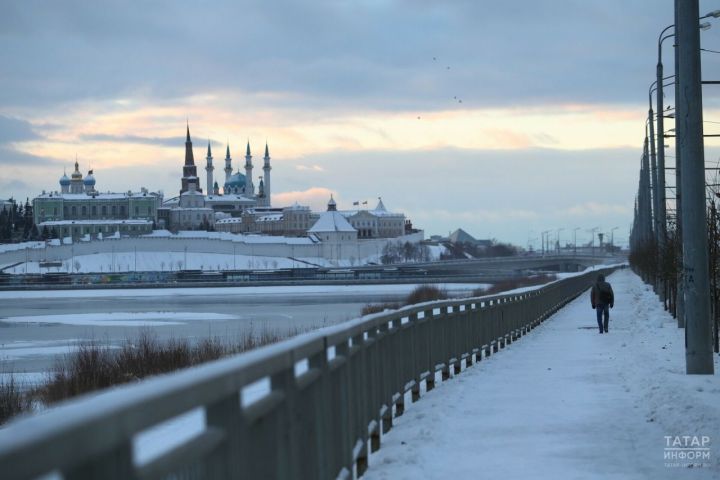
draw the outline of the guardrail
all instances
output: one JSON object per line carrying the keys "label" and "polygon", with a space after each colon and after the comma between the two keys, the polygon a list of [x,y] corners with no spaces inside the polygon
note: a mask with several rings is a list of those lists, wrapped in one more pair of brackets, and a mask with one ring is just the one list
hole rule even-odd
{"label": "guardrail", "polygon": [[[523,293],[425,303],[386,313],[372,315],[310,333],[251,352],[69,402],[48,412],[12,422],[0,431],[0,470],[4,479],[25,479],[55,471],[67,479],[236,478],[348,478],[365,473],[369,451],[380,449],[381,434],[392,428],[393,418],[404,414],[406,394],[413,402],[420,399],[422,382],[428,391],[434,388],[438,374],[444,381],[461,372],[463,360],[467,367],[518,339],[592,285],[598,273],[611,273],[610,268],[558,281],[536,290]],[[197,408],[205,410],[205,427],[201,433],[142,465],[133,454],[134,437],[161,423]],[[248,390],[264,379],[269,379],[268,393],[248,405]]]}

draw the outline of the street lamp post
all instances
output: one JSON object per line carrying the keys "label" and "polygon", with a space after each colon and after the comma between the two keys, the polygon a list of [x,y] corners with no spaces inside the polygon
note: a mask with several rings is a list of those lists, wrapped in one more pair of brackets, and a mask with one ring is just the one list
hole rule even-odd
{"label": "street lamp post", "polygon": [[574,249],[574,256],[577,256],[577,231],[581,228],[579,227],[575,227],[573,230],[573,235],[574,239],[573,243]]}
{"label": "street lamp post", "polygon": [[686,356],[686,373],[691,374],[714,374],[712,342],[712,328],[710,310],[710,296],[705,196],[704,146],[702,124],[702,104],[699,30],[697,26],[699,0],[683,0],[680,7],[680,0],[676,0],[677,21],[676,32],[679,51],[679,96],[676,103],[678,122],[682,124],[678,141],[682,157],[682,185],[683,199],[682,206],[683,228],[683,279],[685,298],[686,330],[685,334]]}
{"label": "street lamp post", "polygon": [[557,253],[559,256],[561,248],[560,245],[560,231],[561,233],[564,229],[565,228],[560,228],[558,229],[557,230],[556,243],[557,249]]}
{"label": "street lamp post", "polygon": [[541,231],[542,239],[542,255],[545,256],[546,252],[549,252],[549,238],[548,234],[552,231],[548,230],[547,230],[542,232]]}
{"label": "street lamp post", "polygon": [[595,227],[589,230],[591,234],[591,240],[592,256],[595,256],[595,247],[594,242],[595,234],[599,228],[600,227]]}

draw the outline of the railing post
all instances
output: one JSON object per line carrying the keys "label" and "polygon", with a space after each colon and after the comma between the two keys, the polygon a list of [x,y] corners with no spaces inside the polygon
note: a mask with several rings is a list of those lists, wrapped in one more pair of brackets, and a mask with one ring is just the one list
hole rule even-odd
{"label": "railing post", "polygon": [[412,358],[408,360],[411,362],[413,372],[414,383],[411,389],[411,401],[414,403],[420,399],[420,363],[418,360],[420,357],[417,350],[419,345],[418,338],[419,334],[418,315],[417,313],[411,313],[408,317],[408,322],[411,324],[410,347],[412,354]]}
{"label": "railing post", "polygon": [[435,388],[435,376],[436,372],[435,367],[434,342],[435,338],[435,324],[437,320],[433,314],[433,308],[429,310],[424,310],[424,319],[428,324],[426,330],[429,336],[427,344],[428,346],[428,375],[425,380],[426,388],[427,393]]}
{"label": "railing post", "polygon": [[240,393],[236,393],[211,405],[206,408],[206,422],[209,427],[216,427],[226,433],[224,443],[210,456],[207,467],[210,478],[238,478],[243,475],[243,466],[247,461],[245,454],[245,445],[242,433],[247,431],[241,410]]}
{"label": "railing post", "polygon": [[111,451],[104,454],[93,457],[84,463],[75,466],[62,472],[64,480],[82,480],[99,478],[112,480],[135,479],[137,478],[132,461],[132,447],[129,438],[126,442]]}

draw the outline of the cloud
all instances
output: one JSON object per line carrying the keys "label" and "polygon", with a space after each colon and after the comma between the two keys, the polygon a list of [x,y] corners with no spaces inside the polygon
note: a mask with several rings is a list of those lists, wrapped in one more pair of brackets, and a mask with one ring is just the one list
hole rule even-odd
{"label": "cloud", "polygon": [[323,211],[327,209],[327,204],[332,194],[339,204],[337,191],[322,187],[312,187],[303,191],[294,191],[275,193],[272,194],[272,203],[276,206],[289,206],[296,202],[301,205],[310,206],[313,211]]}
{"label": "cloud", "polygon": [[0,144],[12,143],[33,140],[41,138],[39,134],[36,133],[31,123],[22,119],[6,116],[0,114]]}
{"label": "cloud", "polygon": [[[120,143],[124,143],[148,145],[175,147],[183,146],[185,142],[185,137],[147,137],[135,135],[115,135],[98,133],[96,134],[81,134],[78,139],[82,142],[97,142]],[[220,145],[219,141],[212,144]]]}
{"label": "cloud", "polygon": [[614,204],[609,204],[593,202],[586,202],[586,203],[575,205],[561,211],[560,214],[568,216],[594,216],[617,215],[626,216],[633,213],[633,206]]}
{"label": "cloud", "polygon": [[323,172],[326,170],[318,165],[313,165],[309,166],[300,164],[302,165],[297,165],[296,164],[295,169],[299,171],[306,171]]}
{"label": "cloud", "polygon": [[40,165],[51,165],[61,161],[60,160],[50,157],[26,153],[18,150],[0,145],[0,165],[17,166],[26,166],[31,165],[35,166]]}
{"label": "cloud", "polygon": [[[199,3],[152,2],[141,9],[127,7],[126,2],[10,2],[0,19],[4,47],[0,55],[4,75],[0,83],[0,105],[59,105],[88,99],[129,98],[174,98],[226,89],[327,108],[339,103],[346,106],[367,106],[387,110],[434,110],[446,108],[458,95],[464,106],[552,104],[558,101],[642,103],[642,91],[647,91],[648,65],[655,53],[651,39],[672,19],[672,4],[666,0],[661,8],[647,10],[646,0],[624,1],[622,11],[606,0],[561,3],[554,0],[519,0],[511,3],[466,1],[440,2],[413,0],[358,2],[276,0],[272,2],[219,0],[210,9]],[[709,78],[717,77],[716,61],[702,67]],[[232,28],[238,18],[243,18],[243,28]]]}

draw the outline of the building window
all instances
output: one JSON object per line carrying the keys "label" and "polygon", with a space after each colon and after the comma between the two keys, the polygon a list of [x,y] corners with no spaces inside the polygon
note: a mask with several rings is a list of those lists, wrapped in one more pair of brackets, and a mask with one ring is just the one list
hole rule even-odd
{"label": "building window", "polygon": [[125,212],[125,207],[126,206],[122,205],[120,207],[120,216],[123,217],[124,217],[126,213]]}
{"label": "building window", "polygon": [[87,214],[87,208],[86,206],[82,206],[81,209],[81,214],[84,218]]}
{"label": "building window", "polygon": [[54,207],[53,211],[53,215],[56,216],[57,216],[57,207]]}
{"label": "building window", "polygon": [[114,205],[113,204],[111,208],[112,216],[115,217],[117,213],[117,207]]}
{"label": "building window", "polygon": [[77,208],[76,206],[72,206],[71,209],[71,213],[74,218],[77,214]]}
{"label": "building window", "polygon": [[63,213],[64,217],[67,217],[68,215],[68,208],[69,207],[65,206],[63,208]]}
{"label": "building window", "polygon": [[92,216],[96,216],[97,214],[97,206],[93,205],[91,208],[92,214]]}
{"label": "building window", "polygon": [[101,208],[102,215],[103,217],[107,215],[107,206],[103,205]]}
{"label": "building window", "polygon": [[135,206],[135,215],[138,216],[139,214],[139,207],[137,206]]}

